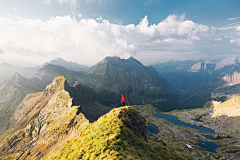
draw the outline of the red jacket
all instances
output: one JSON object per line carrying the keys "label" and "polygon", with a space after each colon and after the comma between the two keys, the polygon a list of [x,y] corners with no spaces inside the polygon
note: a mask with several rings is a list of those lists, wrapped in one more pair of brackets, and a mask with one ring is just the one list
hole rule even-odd
{"label": "red jacket", "polygon": [[125,98],[122,94],[121,103],[125,102]]}

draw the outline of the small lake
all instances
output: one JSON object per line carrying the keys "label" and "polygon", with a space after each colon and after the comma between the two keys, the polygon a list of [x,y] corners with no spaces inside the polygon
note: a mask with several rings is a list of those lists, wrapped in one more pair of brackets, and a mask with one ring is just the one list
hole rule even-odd
{"label": "small lake", "polygon": [[178,118],[172,115],[164,114],[154,114],[155,117],[158,118],[164,119],[174,124],[175,125],[183,126],[188,127],[189,127],[203,131],[210,133],[214,133],[214,131],[212,129],[204,127],[201,127],[189,124],[182,122],[179,120],[178,119]]}
{"label": "small lake", "polygon": [[146,123],[150,126],[147,127],[147,130],[154,134],[155,134],[159,133],[159,129],[158,128],[155,124],[150,123]]}
{"label": "small lake", "polygon": [[193,118],[190,119],[196,122],[202,122],[195,119],[191,119]]}
{"label": "small lake", "polygon": [[[212,129],[204,127],[201,127],[189,124],[182,122],[176,117],[172,115],[164,114],[154,114],[155,117],[158,118],[164,119],[174,124],[175,125],[183,126],[185,127],[189,127],[210,133],[214,133],[214,131]],[[216,153],[216,149],[221,146],[212,143],[201,141],[199,138],[199,141],[198,141],[201,147],[207,149],[207,151],[211,152]],[[206,135],[202,135],[206,138],[212,140],[220,140]],[[195,120],[195,121],[200,122],[196,120]],[[191,119],[193,120],[195,119]]]}
{"label": "small lake", "polygon": [[219,146],[220,148],[220,146],[213,143],[207,142],[206,142],[199,140],[199,143],[201,147],[207,149],[207,151],[211,152],[216,153],[216,150]]}

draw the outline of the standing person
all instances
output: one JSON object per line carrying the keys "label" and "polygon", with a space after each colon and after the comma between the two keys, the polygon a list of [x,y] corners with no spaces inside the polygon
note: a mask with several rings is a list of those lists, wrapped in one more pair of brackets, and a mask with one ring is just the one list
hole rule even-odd
{"label": "standing person", "polygon": [[122,106],[125,106],[125,98],[122,94],[121,97],[122,95],[121,100]]}

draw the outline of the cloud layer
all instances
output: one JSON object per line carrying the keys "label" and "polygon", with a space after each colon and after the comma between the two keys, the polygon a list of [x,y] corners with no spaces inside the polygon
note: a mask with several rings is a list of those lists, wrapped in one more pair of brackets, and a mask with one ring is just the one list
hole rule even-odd
{"label": "cloud layer", "polygon": [[[149,24],[147,16],[141,19],[138,25],[130,24],[128,25],[114,24],[100,17],[96,19],[85,19],[76,20],[82,16],[76,18],[71,16],[53,17],[47,21],[43,21],[39,19],[22,19],[0,18],[0,44],[1,52],[0,56],[4,59],[13,58],[20,59],[37,63],[42,63],[57,57],[61,57],[70,60],[87,65],[92,65],[99,61],[106,56],[111,56],[116,55],[125,58],[132,56],[137,58],[144,63],[147,64],[159,61],[174,59],[185,59],[222,56],[226,54],[233,55],[239,53],[240,35],[238,31],[240,27],[236,27],[236,34],[231,37],[221,37],[218,33],[219,29],[196,23],[190,20],[186,20],[184,15],[169,15],[168,17],[157,24]],[[58,0],[62,3],[69,0]],[[77,0],[72,0],[73,4]]]}

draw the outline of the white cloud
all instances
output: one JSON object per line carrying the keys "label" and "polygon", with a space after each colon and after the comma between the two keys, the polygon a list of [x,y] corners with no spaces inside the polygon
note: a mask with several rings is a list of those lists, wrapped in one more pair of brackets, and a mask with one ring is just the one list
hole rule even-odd
{"label": "white cloud", "polygon": [[219,38],[214,39],[214,41],[220,41],[222,38],[221,37]]}
{"label": "white cloud", "polygon": [[237,17],[233,18],[228,18],[228,20],[235,20],[240,18],[240,17]]}
{"label": "white cloud", "polygon": [[[159,23],[150,25],[146,16],[140,21],[138,25],[131,24],[127,25],[115,24],[111,23],[101,17],[94,19],[83,18],[78,22],[76,18],[69,16],[57,17],[53,17],[47,21],[43,21],[39,19],[22,19],[14,20],[10,18],[0,18],[0,48],[5,51],[1,56],[8,56],[4,58],[8,58],[15,57],[26,61],[27,60],[37,63],[47,61],[53,58],[60,57],[80,63],[88,65],[92,65],[99,61],[106,56],[111,56],[116,55],[125,58],[133,55],[141,61],[150,61],[153,57],[153,55],[159,55],[153,61],[159,59],[164,55],[165,57],[170,56],[174,58],[181,57],[190,58],[189,55],[193,57],[202,53],[207,50],[213,50],[221,47],[217,46],[219,41],[215,41],[218,37],[216,28],[210,28],[202,24],[196,23],[190,20],[186,20],[184,15],[179,16],[173,15],[169,15],[168,17]],[[216,46],[212,47],[212,42]],[[64,0],[60,1],[64,4]],[[144,52],[146,55],[142,56]]]}

